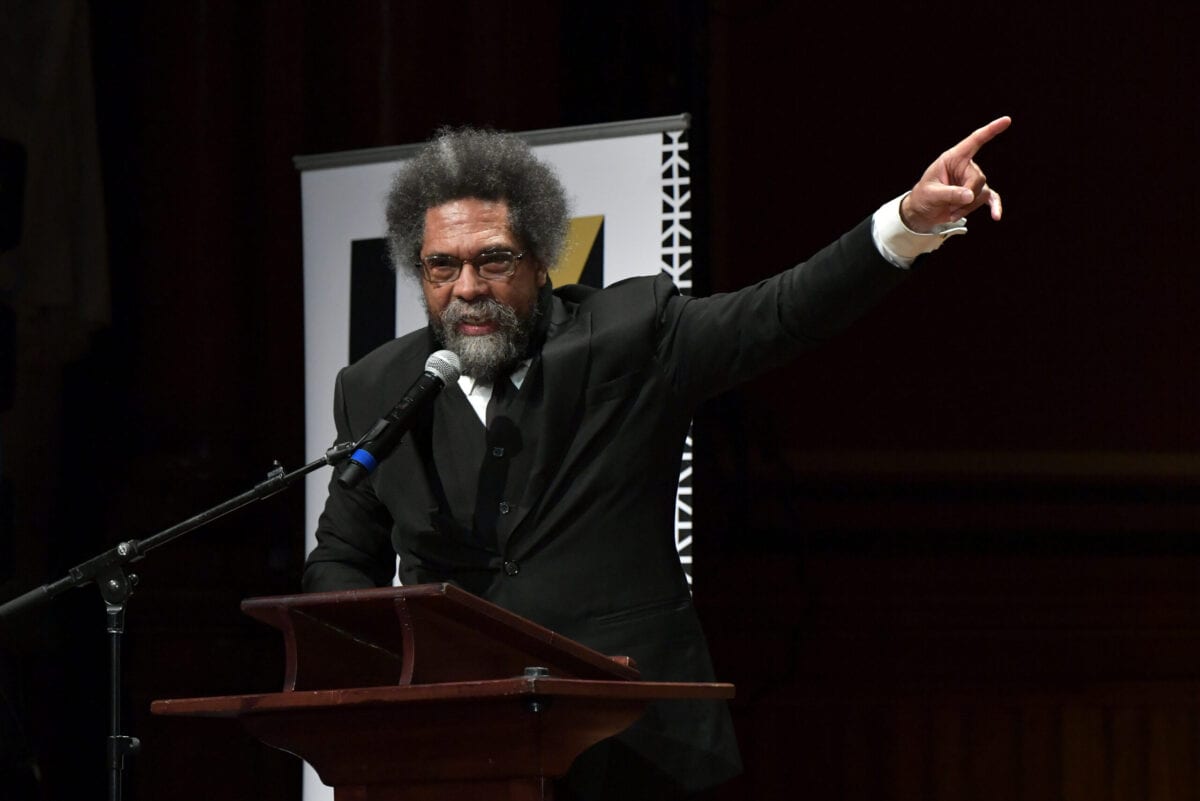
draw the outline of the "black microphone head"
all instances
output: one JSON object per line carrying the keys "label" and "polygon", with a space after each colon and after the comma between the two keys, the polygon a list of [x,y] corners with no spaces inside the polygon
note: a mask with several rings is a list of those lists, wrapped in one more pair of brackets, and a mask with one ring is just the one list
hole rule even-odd
{"label": "black microphone head", "polygon": [[425,366],[425,372],[437,377],[445,386],[458,380],[461,373],[461,363],[457,354],[449,350],[439,350],[428,357]]}

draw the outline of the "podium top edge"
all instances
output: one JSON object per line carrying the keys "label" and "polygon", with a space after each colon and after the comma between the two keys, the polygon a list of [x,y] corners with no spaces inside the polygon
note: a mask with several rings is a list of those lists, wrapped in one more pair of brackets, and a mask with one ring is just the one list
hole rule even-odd
{"label": "podium top edge", "polygon": [[249,713],[262,714],[273,711],[293,711],[299,709],[315,709],[350,710],[354,708],[396,704],[425,703],[433,701],[476,703],[490,699],[499,700],[523,697],[593,700],[604,702],[671,700],[727,700],[736,696],[734,684],[712,682],[696,683],[511,677],[499,679],[417,685],[368,687],[155,700],[151,705],[151,713],[157,715],[231,717]]}

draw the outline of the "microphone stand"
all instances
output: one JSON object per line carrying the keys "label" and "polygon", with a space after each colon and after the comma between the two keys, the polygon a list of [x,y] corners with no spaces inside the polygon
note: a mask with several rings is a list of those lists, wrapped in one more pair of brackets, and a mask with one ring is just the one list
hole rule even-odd
{"label": "microphone stand", "polygon": [[125,758],[136,754],[140,748],[139,739],[121,733],[121,646],[125,625],[125,609],[138,577],[126,571],[125,566],[141,559],[149,552],[185,534],[252,503],[278,493],[309,473],[327,465],[337,465],[349,457],[356,447],[355,443],[340,443],[327,450],[324,456],[288,474],[277,461],[265,481],[245,492],[143,540],[130,539],[70,569],[67,576],[37,588],[0,605],[0,621],[43,604],[73,588],[95,582],[106,605],[106,630],[109,636],[110,683],[109,690],[110,734],[107,740],[107,758],[109,774],[109,801],[121,801]]}

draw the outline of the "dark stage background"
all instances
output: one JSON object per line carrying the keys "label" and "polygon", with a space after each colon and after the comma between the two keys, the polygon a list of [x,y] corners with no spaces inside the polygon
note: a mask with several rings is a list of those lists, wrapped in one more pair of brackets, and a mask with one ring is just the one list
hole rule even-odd
{"label": "dark stage background", "polygon": [[[699,272],[706,292],[737,288],[803,258],[912,183],[939,151],[1000,113],[1016,121],[979,159],[1006,200],[1002,224],[979,218],[853,331],[788,368],[713,402],[697,422],[696,595],[721,677],[739,685],[734,710],[748,769],[720,798],[899,799],[1180,799],[1200,796],[1200,544],[1196,543],[1200,482],[1198,217],[1196,11],[1173,8],[1071,4],[887,8],[760,1],[559,3],[249,2],[38,3],[0,2],[1,135],[27,149],[23,242],[0,258],[0,422],[2,429],[0,596],[12,597],[127,537],[143,537],[260,481],[274,458],[293,468],[316,454],[303,452],[300,205],[292,155],[417,142],[444,124],[475,123],[520,130],[690,112]],[[274,634],[240,616],[241,597],[296,591],[302,564],[302,494],[297,490],[213,526],[146,560],[128,618],[127,728],[146,742],[130,769],[130,799],[296,798],[298,763],[223,724],[149,718],[150,699],[277,689],[283,658]],[[0,798],[62,799],[103,796],[104,607],[90,588],[0,629]]]}

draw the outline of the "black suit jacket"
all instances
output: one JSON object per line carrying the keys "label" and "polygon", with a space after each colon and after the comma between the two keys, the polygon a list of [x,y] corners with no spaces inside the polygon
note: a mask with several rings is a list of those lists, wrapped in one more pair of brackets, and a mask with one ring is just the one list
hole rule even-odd
{"label": "black suit jacket", "polygon": [[[523,486],[511,486],[510,511],[499,518],[495,548],[477,542],[449,504],[435,460],[448,423],[466,402],[456,385],[441,394],[411,436],[357,490],[347,491],[333,483],[303,578],[306,591],[390,585],[398,553],[403,584],[449,581],[604,653],[633,656],[647,680],[712,681],[714,673],[675,549],[673,522],[683,441],[697,403],[795,356],[797,352],[842,330],[905,275],[880,257],[871,240],[869,218],[804,264],[738,292],[706,298],[681,297],[667,275],[627,280],[601,291],[572,285],[555,291],[545,343],[535,363],[541,383],[528,399],[531,446],[520,455]],[[580,760],[579,796],[628,793],[617,774],[637,775],[639,784],[692,792],[734,775],[741,766],[724,704],[674,702],[657,706],[604,754]],[[426,329],[388,343],[339,373],[334,398],[339,442],[357,438],[398,400],[436,346]]]}

